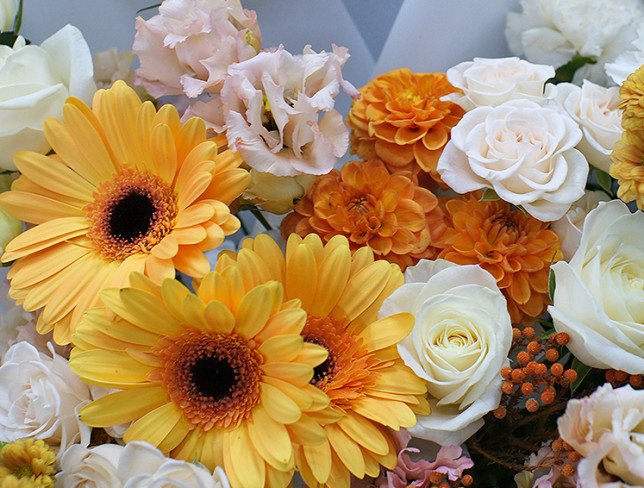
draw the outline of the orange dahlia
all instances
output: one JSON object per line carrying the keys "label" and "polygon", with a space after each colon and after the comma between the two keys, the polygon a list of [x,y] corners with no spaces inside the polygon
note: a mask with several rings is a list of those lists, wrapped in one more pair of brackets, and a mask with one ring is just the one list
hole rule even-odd
{"label": "orange dahlia", "polygon": [[530,323],[544,312],[549,301],[548,292],[548,276],[550,264],[563,258],[558,236],[549,229],[549,225],[530,216],[502,201],[480,201],[480,193],[476,192],[449,201],[445,204],[448,227],[441,240],[442,249],[438,257],[460,264],[477,264],[492,274],[496,279],[499,287],[506,297],[511,318],[513,323]]}
{"label": "orange dahlia", "polygon": [[433,259],[438,251],[432,245],[445,229],[443,214],[433,193],[416,185],[406,173],[390,174],[382,162],[374,160],[365,162],[352,162],[345,165],[341,172],[335,170],[326,175],[319,176],[307,193],[296,205],[293,213],[288,215],[282,224],[282,234],[286,237],[293,232],[303,236],[312,233],[318,234],[326,242],[336,235],[345,235],[349,240],[352,250],[367,245],[377,257],[400,265],[403,270],[423,258]]}
{"label": "orange dahlia", "polygon": [[310,384],[314,369],[328,357],[325,348],[304,341],[301,334],[308,316],[297,301],[286,300],[282,284],[272,280],[256,286],[239,270],[231,267],[220,274],[212,271],[202,279],[198,294],[193,294],[176,280],[166,279],[160,287],[140,273],[133,273],[130,287],[104,290],[102,296],[106,308],[90,309],[74,332],[70,368],[87,383],[121,390],[109,394],[83,407],[79,418],[90,426],[103,427],[132,422],[123,435],[124,442],[146,441],[172,457],[206,465],[211,470],[222,465],[233,488],[284,488],[290,484],[295,464],[294,445],[316,446],[327,442],[323,428],[303,412],[328,408],[329,398]]}
{"label": "orange dahlia", "polygon": [[644,65],[641,65],[635,72],[631,73],[623,83],[620,89],[620,101],[619,108],[623,110],[622,126],[627,130],[640,131],[644,131]]}
{"label": "orange dahlia", "polygon": [[142,272],[157,282],[175,275],[175,268],[191,276],[200,277],[209,272],[209,263],[203,252],[216,247],[241,225],[226,206],[244,190],[251,176],[239,166],[242,160],[228,150],[221,153],[215,142],[207,140],[205,123],[195,117],[182,125],[176,108],[167,105],[156,111],[151,102],[142,102],[132,88],[118,81],[111,89],[96,92],[92,109],[73,97],[63,105],[64,120],[50,119],[45,124],[45,135],[56,154],[48,156],[26,151],[16,153],[15,163],[21,174],[10,191],[0,194],[0,208],[34,226],[14,239],[6,246],[2,262],[15,261],[8,275],[11,282],[10,295],[28,311],[44,308],[38,319],[38,331],[44,334],[54,329],[54,341],[65,345],[85,310],[100,304],[99,291],[105,288],[126,286],[132,271]]}
{"label": "orange dahlia", "polygon": [[309,411],[306,415],[325,428],[327,442],[306,446],[296,444],[295,463],[307,485],[311,487],[326,486],[336,488],[349,488],[351,474],[357,477],[378,476],[381,466],[391,469],[396,464],[397,448],[392,434],[387,428],[398,429],[416,424],[415,413],[430,412],[424,396],[425,385],[402,361],[395,345],[408,334],[413,326],[413,317],[405,312],[378,319],[378,312],[384,300],[403,283],[403,276],[398,266],[382,261],[375,261],[372,250],[364,246],[352,254],[347,239],[338,235],[325,244],[314,233],[303,239],[296,235],[290,235],[285,256],[274,241],[265,235],[245,240],[239,253],[221,254],[216,269],[222,273],[237,268],[246,287],[274,280],[284,283],[285,297],[290,300],[297,299],[307,314],[306,324],[302,332],[305,342],[319,345],[328,351],[328,358],[315,368],[311,383],[328,396],[330,403],[326,408]]}
{"label": "orange dahlia", "polygon": [[449,83],[444,73],[413,73],[408,69],[399,69],[379,76],[360,89],[361,96],[354,102],[347,118],[347,123],[351,129],[351,151],[364,159],[378,158],[385,162],[390,171],[406,170],[416,174],[422,171],[430,174],[436,181],[441,181],[435,168],[444,147],[449,140],[451,130],[460,120],[464,114],[464,109],[452,102],[439,100],[442,96],[459,91]]}

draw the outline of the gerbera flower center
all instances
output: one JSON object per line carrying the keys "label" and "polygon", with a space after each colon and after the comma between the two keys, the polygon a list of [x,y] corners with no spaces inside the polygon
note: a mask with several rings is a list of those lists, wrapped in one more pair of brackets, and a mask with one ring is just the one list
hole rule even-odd
{"label": "gerbera flower center", "polygon": [[94,202],[84,208],[91,222],[88,235],[102,255],[111,260],[120,260],[137,253],[147,253],[171,231],[174,225],[177,212],[176,198],[171,188],[155,175],[125,168],[111,180],[103,183],[97,190],[94,196]]}
{"label": "gerbera flower center", "polygon": [[315,368],[311,383],[326,393],[329,397],[333,406],[342,410],[349,409],[353,401],[364,396],[366,391],[374,385],[377,373],[373,369],[379,362],[375,356],[364,348],[362,339],[347,332],[344,324],[339,320],[328,317],[321,317],[309,316],[302,334],[306,342],[317,344],[326,348],[329,353],[327,360]]}
{"label": "gerbera flower center", "polygon": [[160,346],[158,352],[162,359],[162,366],[159,372],[171,400],[181,409],[188,420],[194,425],[206,430],[216,427],[223,428],[237,425],[240,421],[250,418],[253,407],[259,402],[261,373],[260,366],[262,359],[253,342],[234,334],[209,334],[192,330],[180,337],[166,340]]}

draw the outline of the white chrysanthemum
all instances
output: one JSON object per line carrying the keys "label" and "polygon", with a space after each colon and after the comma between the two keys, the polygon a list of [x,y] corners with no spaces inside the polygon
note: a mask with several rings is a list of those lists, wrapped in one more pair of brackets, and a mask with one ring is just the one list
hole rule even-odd
{"label": "white chrysanthemum", "polygon": [[508,13],[506,35],[510,49],[516,55],[525,56],[530,62],[548,64],[558,67],[568,63],[575,54],[594,58],[598,63],[585,65],[575,73],[575,82],[580,83],[584,78],[606,87],[609,81],[604,70],[604,65],[615,60],[620,54],[630,49],[632,41],[637,37],[637,29],[644,21],[644,7],[640,0],[521,0],[522,13]]}

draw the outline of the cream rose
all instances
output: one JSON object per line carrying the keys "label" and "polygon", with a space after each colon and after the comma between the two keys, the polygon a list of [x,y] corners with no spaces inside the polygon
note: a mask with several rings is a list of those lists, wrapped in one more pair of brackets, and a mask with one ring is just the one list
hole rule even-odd
{"label": "cream rose", "polygon": [[140,67],[137,71],[137,79],[154,97],[185,94],[189,97],[196,97],[202,93],[218,93],[223,85],[229,65],[251,58],[257,54],[261,45],[261,36],[255,12],[243,9],[239,0],[166,0],[159,6],[159,14],[146,21],[140,17],[136,20],[136,32],[133,50],[140,60]]}
{"label": "cream rose", "polygon": [[619,100],[619,87],[605,88],[588,81],[584,80],[581,88],[569,83],[559,84],[557,97],[565,110],[579,125],[583,133],[583,137],[577,147],[584,155],[590,164],[606,172],[609,171],[611,154],[615,145],[621,138],[622,131],[621,122],[621,111],[618,107]]}
{"label": "cream rose", "polygon": [[14,171],[13,156],[17,150],[30,150],[45,153],[50,149],[44,135],[44,121],[50,117],[61,117],[64,102],[71,95],[89,103],[95,91],[91,53],[79,29],[68,25],[39,45],[26,45],[24,39],[20,37],[12,47],[0,46],[0,89],[4,95],[0,99],[0,168]]}
{"label": "cream rose", "polygon": [[437,170],[445,183],[458,193],[464,193],[484,188],[492,188],[501,199],[523,208],[534,217],[542,221],[553,221],[562,217],[572,204],[583,195],[589,169],[586,159],[575,147],[581,139],[582,133],[570,117],[554,108],[544,107],[526,100],[513,100],[496,107],[479,107],[465,114],[462,120],[452,129],[451,138],[438,161]]}
{"label": "cream rose", "polygon": [[8,350],[0,367],[0,439],[8,442],[23,438],[32,438],[41,439],[53,446],[60,446],[60,452],[64,451],[72,443],[80,443],[86,445],[89,441],[90,428],[78,420],[77,409],[90,399],[89,389],[70,369],[67,360],[59,356],[51,349],[51,356],[40,353],[33,345],[20,341]]}
{"label": "cream rose", "polygon": [[415,317],[414,329],[398,346],[399,353],[406,365],[427,382],[428,398],[432,408],[431,416],[418,416],[416,425],[408,430],[414,436],[445,445],[462,443],[484,425],[483,416],[498,406],[501,396],[501,382],[500,369],[506,363],[512,340],[512,329],[506,301],[496,284],[494,277],[479,267],[472,265],[460,266],[444,260],[422,260],[415,266],[406,269],[405,284],[393,293],[383,304],[380,314],[386,316],[401,312],[411,312]]}
{"label": "cream rose", "polygon": [[602,191],[587,191],[582,198],[573,203],[571,207],[562,218],[552,223],[551,228],[559,237],[565,261],[571,261],[570,260],[578,248],[581,240],[583,224],[588,213],[595,208],[601,201],[609,201],[610,199],[606,193]]}
{"label": "cream rose", "polygon": [[518,99],[525,99],[539,103],[552,97],[556,91],[553,84],[546,85],[546,81],[554,76],[555,72],[553,66],[533,64],[515,57],[498,59],[476,58],[472,61],[461,63],[447,70],[446,75],[451,84],[460,89],[463,93],[453,93],[443,97],[443,100],[449,100],[461,106],[464,110],[468,111],[480,106],[496,106],[508,101]]}
{"label": "cream rose", "polygon": [[608,383],[599,388],[588,397],[570,400],[567,404],[565,414],[557,420],[560,437],[584,457],[579,463],[577,471],[580,487],[640,487],[644,485],[644,390],[635,390],[629,385],[615,389]]}
{"label": "cream rose", "polygon": [[19,0],[0,0],[0,32],[8,32],[12,30],[15,21],[19,6]]}
{"label": "cream rose", "polygon": [[[281,47],[273,52],[263,52],[251,59],[231,66],[221,94],[228,141],[232,149],[239,152],[248,164],[256,170],[278,176],[293,176],[301,174],[326,174],[333,168],[338,158],[345,154],[349,143],[349,136],[341,114],[334,107],[336,97],[342,89],[353,95],[357,94],[356,89],[342,78],[342,68],[349,58],[348,49],[341,47],[333,46],[333,52],[314,52],[307,45],[302,55],[292,55]],[[220,111],[216,108],[215,115]]]}
{"label": "cream rose", "polygon": [[79,488],[83,487],[110,488],[230,488],[226,475],[218,466],[212,475],[202,466],[184,461],[166,458],[160,450],[145,442],[133,441],[124,447],[119,445],[100,445],[89,449],[78,445],[70,446],[61,458],[61,471],[56,478],[56,485],[65,488]]}
{"label": "cream rose", "polygon": [[583,364],[602,369],[612,368],[634,374],[644,374],[644,246],[644,213],[638,212],[632,214],[623,202],[616,200],[601,204],[588,214],[585,220],[580,245],[569,263],[561,261],[552,265],[556,284],[553,305],[548,307],[557,331],[569,333],[571,339],[568,348]]}
{"label": "cream rose", "polygon": [[640,0],[521,0],[522,13],[510,12],[507,17],[506,36],[511,51],[516,55],[523,56],[532,62],[552,65],[558,67],[568,63],[576,53],[596,60],[596,64],[587,64],[576,72],[574,82],[580,84],[584,78],[602,85],[607,85],[609,81],[604,70],[604,64],[614,61],[616,57],[631,48],[631,43],[637,36],[637,29],[644,16],[644,7]]}
{"label": "cream rose", "polygon": [[314,182],[316,176],[310,175],[284,176],[276,176],[270,173],[264,173],[251,169],[251,183],[243,194],[243,198],[259,206],[264,210],[276,214],[284,214],[292,210],[296,203],[305,193]]}

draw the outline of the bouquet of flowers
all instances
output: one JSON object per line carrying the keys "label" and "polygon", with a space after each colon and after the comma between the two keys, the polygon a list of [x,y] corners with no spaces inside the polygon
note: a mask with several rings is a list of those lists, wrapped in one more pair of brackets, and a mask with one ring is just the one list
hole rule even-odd
{"label": "bouquet of flowers", "polygon": [[[404,67],[378,76],[358,90],[341,74],[350,52],[333,44],[327,52],[263,46],[257,15],[235,0],[165,0],[137,17],[132,52],[106,51],[92,56],[80,30],[68,25],[37,46],[21,36],[22,0],[0,0],[0,248],[5,272],[0,283],[0,487],[151,487],[250,488],[300,486],[339,488],[358,487],[643,487],[644,477],[644,5],[638,0],[520,0],[520,11],[508,14],[506,34],[511,51],[524,58],[475,58],[440,73],[418,73]],[[354,98],[348,115],[334,106],[341,91]],[[356,160],[342,162],[348,150]]]}

